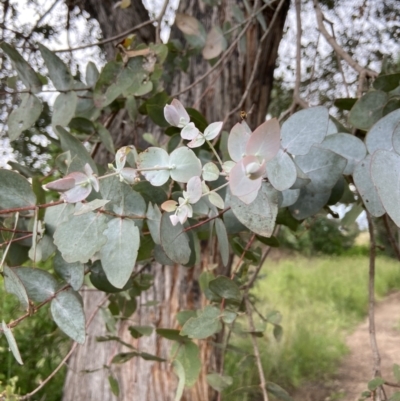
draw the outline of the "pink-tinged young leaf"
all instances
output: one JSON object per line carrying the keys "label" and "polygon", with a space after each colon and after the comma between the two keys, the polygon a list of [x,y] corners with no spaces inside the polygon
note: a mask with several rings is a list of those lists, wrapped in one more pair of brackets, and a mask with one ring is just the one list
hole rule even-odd
{"label": "pink-tinged young leaf", "polygon": [[199,134],[199,131],[195,126],[193,122],[191,122],[184,127],[181,132],[181,137],[184,139],[188,140],[192,140],[196,138]]}
{"label": "pink-tinged young leaf", "polygon": [[[262,164],[259,163],[257,158],[255,156],[247,156],[246,158],[246,162],[244,162],[246,172],[250,179],[254,180],[264,176],[266,172],[266,164],[265,159]],[[254,157],[254,160],[252,161],[252,157]]]}
{"label": "pink-tinged young leaf", "polygon": [[193,204],[197,202],[201,198],[202,192],[202,185],[200,177],[196,176],[195,176],[191,178],[190,178],[187,184],[187,187],[186,192],[188,196],[189,200],[189,202]]}
{"label": "pink-tinged young leaf", "polygon": [[194,148],[202,146],[205,142],[204,136],[203,135],[199,133],[199,135],[186,145],[190,148]]}
{"label": "pink-tinged young leaf", "polygon": [[74,203],[79,202],[87,198],[91,192],[92,188],[89,184],[88,182],[85,186],[84,184],[77,185],[73,188],[61,194],[61,197],[65,202],[70,203]]}
{"label": "pink-tinged young leaf", "polygon": [[180,223],[183,224],[185,223],[188,217],[192,217],[193,213],[192,207],[189,205],[185,204],[185,205],[179,207],[176,213]]}
{"label": "pink-tinged young leaf", "polygon": [[246,155],[254,155],[259,157],[263,159],[267,162],[273,159],[278,152],[280,148],[280,128],[278,120],[275,118],[261,124],[251,135],[247,143],[246,150]]}
{"label": "pink-tinged young leaf", "polygon": [[164,116],[166,120],[170,125],[178,127],[180,120],[180,118],[176,109],[171,105],[166,105],[164,108]]}
{"label": "pink-tinged young leaf", "polygon": [[233,161],[238,162],[246,155],[246,146],[251,134],[251,131],[247,123],[243,121],[242,123],[237,123],[231,130],[228,139],[228,150],[229,154]]}
{"label": "pink-tinged young leaf", "polygon": [[262,180],[262,176],[256,179],[251,179],[246,172],[246,166],[254,161],[255,157],[253,156],[247,156],[235,165],[230,172],[229,177],[229,184],[231,191],[232,195],[239,197],[246,195],[255,191],[258,191],[261,186]]}
{"label": "pink-tinged young leaf", "polygon": [[67,176],[63,178],[44,185],[44,188],[51,190],[54,190],[59,192],[63,192],[72,189],[75,185],[75,180],[71,177]]}
{"label": "pink-tinged young leaf", "polygon": [[205,129],[204,134],[205,139],[210,140],[211,140],[217,137],[221,130],[223,125],[223,122],[215,122],[213,123],[212,123]]}
{"label": "pink-tinged young leaf", "polygon": [[122,180],[131,185],[135,184],[138,181],[136,181],[139,175],[136,169],[128,167],[126,167],[121,170],[119,174],[122,179]]}
{"label": "pink-tinged young leaf", "polygon": [[179,100],[175,99],[173,99],[171,103],[171,105],[175,107],[180,118],[181,124],[182,122],[185,126],[186,125],[190,122],[190,118],[185,108]]}
{"label": "pink-tinged young leaf", "polygon": [[167,200],[169,201],[165,201],[162,205],[161,203],[161,209],[167,212],[174,212],[177,208],[178,203],[176,201],[172,200]]}

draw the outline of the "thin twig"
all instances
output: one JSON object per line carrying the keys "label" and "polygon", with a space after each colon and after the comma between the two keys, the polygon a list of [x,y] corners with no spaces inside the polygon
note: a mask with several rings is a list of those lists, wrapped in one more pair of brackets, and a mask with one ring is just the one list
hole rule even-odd
{"label": "thin twig", "polygon": [[33,210],[37,208],[45,208],[55,206],[61,204],[65,203],[64,202],[63,200],[58,200],[60,201],[52,202],[44,204],[29,206],[22,207],[16,208],[6,209],[0,210],[0,215],[2,214],[6,214],[18,212],[25,211]]}
{"label": "thin twig", "polygon": [[249,290],[253,285],[258,276],[258,275],[264,264],[266,259],[271,251],[272,247],[268,247],[260,261],[260,262],[255,271],[250,279],[248,283],[241,287],[241,289],[244,289]]}
{"label": "thin twig", "polygon": [[231,274],[231,279],[232,281],[243,260],[245,255],[248,251],[250,248],[256,237],[256,234],[253,234],[247,243],[236,265],[236,266]]}
{"label": "thin twig", "polygon": [[[19,398],[20,401],[25,400],[30,398],[44,387],[57,373],[61,369],[77,347],[79,343],[74,342],[70,350],[52,373],[35,389],[31,392]],[[102,300],[96,307],[91,315],[88,320],[85,327],[87,329],[100,309],[103,304],[107,301],[111,294],[106,295]]]}
{"label": "thin twig", "polygon": [[373,356],[373,377],[381,376],[381,365],[380,367],[381,360],[376,338],[375,317],[374,309],[375,301],[374,297],[375,271],[376,244],[373,221],[371,215],[367,210],[367,216],[369,233],[370,237],[370,246],[369,269],[369,325],[370,343]]}
{"label": "thin twig", "polygon": [[325,26],[323,21],[325,20],[324,16],[319,6],[318,0],[313,0],[314,6],[315,11],[317,20],[318,28],[321,33],[334,50],[341,58],[347,62],[349,66],[359,73],[363,73],[373,78],[377,77],[378,73],[369,69],[363,67],[346,52],[336,41],[328,32]]}
{"label": "thin twig", "polygon": [[[267,383],[265,377],[261,360],[261,357],[256,337],[251,334],[251,339],[252,339],[254,355],[256,360],[260,381],[259,388],[260,386],[263,396],[263,401],[268,401],[268,396],[266,388]],[[250,307],[250,303],[246,293],[245,300],[246,310],[248,318],[250,331],[253,332],[255,331],[255,328],[252,316],[251,308]]]}
{"label": "thin twig", "polygon": [[223,54],[215,65],[191,84],[186,87],[180,91],[170,96],[176,97],[190,90],[207,77],[221,65],[222,65],[233,50],[243,35],[246,33],[252,22],[252,19],[261,11],[269,5],[268,3],[261,7],[258,11],[252,14],[249,18],[249,20],[243,29],[238,35],[229,47]]}
{"label": "thin twig", "polygon": [[262,45],[268,36],[275,23],[277,19],[278,14],[285,1],[286,0],[281,0],[278,6],[275,11],[272,19],[267,30],[264,33],[259,42],[255,60],[252,68],[252,72],[248,82],[245,90],[237,107],[229,112],[228,116],[225,118],[224,122],[233,114],[242,109],[250,90],[256,75],[262,54],[265,50]]}
{"label": "thin twig", "polygon": [[4,246],[5,245],[10,245],[12,243],[20,241],[26,239],[31,238],[33,235],[33,233],[20,237],[16,238],[13,238],[7,241],[0,243],[0,247]]}
{"label": "thin twig", "polygon": [[135,26],[132,28],[121,33],[101,41],[90,44],[78,46],[78,47],[64,49],[56,50],[52,51],[55,53],[58,53],[74,51],[83,49],[96,46],[100,46],[116,40],[122,39],[131,33],[140,29],[157,21],[156,19],[151,19]]}
{"label": "thin twig", "polygon": [[216,216],[214,216],[207,219],[203,220],[196,224],[192,226],[190,226],[183,230],[183,232],[186,232],[199,227],[221,216],[226,212],[232,208],[230,207],[229,207],[219,212],[220,213]]}

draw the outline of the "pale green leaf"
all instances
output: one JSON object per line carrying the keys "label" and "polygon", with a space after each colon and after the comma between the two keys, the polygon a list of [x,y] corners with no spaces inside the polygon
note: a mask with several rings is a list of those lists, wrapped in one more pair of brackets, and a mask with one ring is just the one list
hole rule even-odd
{"label": "pale green leaf", "polygon": [[128,281],[134,269],[140,243],[140,236],[139,229],[131,219],[112,218],[108,223],[104,234],[107,238],[107,243],[100,249],[100,256],[103,268],[110,283],[117,288],[123,288]]}
{"label": "pale green leaf", "polygon": [[218,373],[209,373],[211,374],[207,374],[206,379],[208,384],[215,390],[219,392],[223,391],[226,388],[232,385],[233,383],[233,378],[230,376],[223,375]]}
{"label": "pale green leaf", "polygon": [[66,127],[74,116],[78,100],[77,93],[74,91],[64,93],[60,93],[57,97],[54,103],[53,109],[52,122],[52,126],[55,127],[58,125]]}
{"label": "pale green leaf", "polygon": [[180,401],[183,395],[183,393],[185,385],[185,373],[184,368],[181,362],[180,361],[175,359],[174,361],[173,359],[172,365],[174,372],[178,377],[178,384],[176,392],[174,401]]}
{"label": "pale green leaf", "polygon": [[71,290],[67,290],[58,293],[55,298],[51,302],[51,311],[53,319],[59,328],[66,334],[75,341],[81,344],[84,344],[86,335],[85,330],[85,317],[82,305],[78,297],[77,293]]}
{"label": "pale green leaf", "polygon": [[320,211],[327,203],[329,199],[331,194],[331,190],[324,192],[320,192],[316,193],[310,190],[308,186],[307,186],[300,189],[300,194],[298,200],[294,204],[289,207],[289,209],[293,217],[298,220],[302,220],[306,218],[314,215]]}
{"label": "pale green leaf", "polygon": [[57,228],[54,234],[54,242],[65,260],[70,263],[79,262],[85,263],[107,242],[107,238],[103,233],[106,228],[106,218],[104,214],[91,212],[80,216],[72,216],[66,221],[60,224]]}
{"label": "pale green leaf", "polygon": [[24,267],[15,267],[17,268],[12,268],[13,272],[18,276],[24,286],[26,291],[29,298],[30,299],[36,302],[42,302],[50,298],[54,295],[58,288],[57,282],[53,276],[48,272],[38,268]]}
{"label": "pale green leaf", "polygon": [[281,149],[280,148],[275,157],[266,164],[266,167],[269,181],[274,188],[280,191],[283,191],[289,188],[295,183],[297,176],[297,172],[296,167],[292,159],[288,154]]}
{"label": "pale green leaf", "polygon": [[103,126],[100,122],[96,121],[94,125],[101,141],[105,147],[110,153],[114,155],[115,154],[115,150],[113,140],[111,135],[108,129]]}
{"label": "pale green leaf", "polygon": [[268,237],[271,236],[275,227],[275,222],[278,210],[279,194],[270,184],[263,183],[255,200],[250,205],[246,204],[236,197],[230,195],[230,202],[233,213],[239,221],[253,232],[262,236]]}
{"label": "pale green leaf", "polygon": [[219,56],[227,47],[227,42],[225,38],[221,29],[217,26],[213,26],[207,35],[206,42],[202,52],[204,59],[209,60],[213,59]]}
{"label": "pale green leaf", "polygon": [[170,356],[174,356],[175,360],[180,362],[184,370],[185,376],[185,386],[192,387],[196,382],[199,376],[201,369],[201,360],[199,354],[199,350],[198,346],[191,341],[186,341],[183,343],[175,343],[171,348]]}
{"label": "pale green leaf", "polygon": [[1,49],[8,55],[12,63],[13,67],[18,73],[19,77],[23,83],[32,93],[37,93],[41,91],[42,85],[37,75],[30,65],[24,59],[12,46],[5,42],[2,42],[0,45]]}
{"label": "pale green leaf", "polygon": [[223,298],[240,303],[242,299],[242,295],[237,284],[232,281],[232,280],[225,276],[219,276],[213,280],[209,282],[209,286],[210,290],[216,294],[221,298]]}
{"label": "pale green leaf", "polygon": [[378,150],[372,155],[371,166],[371,177],[383,206],[386,211],[397,226],[400,227],[400,156],[396,153],[385,150]]}
{"label": "pale green leaf", "polygon": [[[144,176],[152,185],[156,186],[160,186],[164,184],[168,181],[170,173],[169,168],[170,162],[170,158],[167,152],[163,149],[154,147],[150,147],[143,152],[139,154],[138,165],[139,170],[148,169],[151,171],[140,171]],[[165,169],[159,170],[155,169],[160,167]]]}
{"label": "pale green leaf", "polygon": [[372,180],[371,171],[371,163],[372,159],[370,154],[367,157],[356,165],[353,174],[353,180],[358,192],[360,195],[366,208],[371,215],[375,217],[379,217],[386,213],[376,188]]}
{"label": "pale green leaf", "polygon": [[88,163],[96,175],[98,173],[96,164],[90,156],[86,149],[80,141],[61,126],[56,127],[57,134],[60,139],[62,151],[70,151],[71,155],[71,158],[76,160],[78,162],[75,166],[79,171],[83,171],[85,164]]}
{"label": "pale green leaf", "polygon": [[330,150],[338,154],[343,157],[347,160],[347,164],[343,172],[344,175],[348,175],[352,174],[357,163],[365,158],[367,152],[364,143],[358,138],[356,136],[345,133],[339,133],[327,136],[320,146],[325,149]]}
{"label": "pale green leaf", "polygon": [[94,87],[98,79],[100,74],[96,66],[93,62],[90,61],[87,65],[86,68],[86,82],[87,86],[92,87]]}
{"label": "pale green leaf", "polygon": [[8,127],[8,135],[11,141],[16,140],[20,135],[24,131],[30,128],[36,121],[39,117],[42,111],[43,106],[40,100],[35,96],[31,94],[22,93],[21,97],[22,101],[18,108],[14,109],[10,114],[7,121]]}
{"label": "pale green leaf", "polygon": [[147,213],[146,212],[147,221],[147,225],[149,229],[152,238],[155,244],[160,244],[160,228],[162,215],[160,210],[156,203],[154,205],[150,202],[148,206]]}
{"label": "pale green leaf", "polygon": [[3,209],[16,208],[34,206],[36,203],[36,197],[28,181],[18,173],[8,170],[0,169],[0,210]]}
{"label": "pale green leaf", "polygon": [[43,45],[39,43],[38,45],[41,53],[46,65],[48,70],[49,76],[54,85],[57,90],[64,91],[68,90],[73,89],[74,81],[67,66],[64,63],[58,56]]}
{"label": "pale green leaf", "polygon": [[170,174],[172,179],[178,182],[187,183],[189,179],[195,176],[201,176],[202,172],[202,167],[200,161],[192,150],[186,147],[180,147],[172,152],[169,157],[169,164],[171,168]]}
{"label": "pale green leaf", "polygon": [[76,292],[80,289],[83,284],[84,278],[84,265],[79,262],[69,263],[64,260],[59,252],[57,252],[54,258],[53,264],[55,272],[70,285]]}
{"label": "pale green leaf", "polygon": [[[382,116],[383,109],[388,99],[388,94],[384,92],[380,91],[371,91],[366,94],[359,99],[352,108],[349,115],[349,122],[355,127],[364,130],[368,130],[373,124],[379,120]],[[368,149],[368,143],[367,146]]]}
{"label": "pale green leaf", "polygon": [[294,155],[303,155],[307,154],[313,145],[321,143],[325,137],[328,129],[329,117],[328,110],[322,106],[302,110],[294,114],[283,123],[281,131],[281,144],[284,150]]}
{"label": "pale green leaf", "polygon": [[180,334],[188,336],[189,338],[198,339],[203,339],[208,337],[220,331],[221,327],[221,324],[219,320],[220,314],[219,308],[210,305],[205,307],[203,311],[198,311],[198,316],[194,318],[190,318],[184,325],[181,330]]}
{"label": "pale green leaf", "polygon": [[220,195],[216,192],[211,192],[208,194],[208,198],[209,202],[220,209],[223,209],[224,207],[224,201]]}
{"label": "pale green leaf", "polygon": [[373,154],[377,149],[392,150],[393,146],[393,136],[396,128],[400,122],[400,109],[392,112],[388,114],[375,123],[371,128],[367,134],[365,141],[366,146],[369,153]]}
{"label": "pale green leaf", "polygon": [[11,330],[6,324],[3,319],[2,324],[2,329],[5,335],[10,349],[13,355],[17,362],[21,365],[23,365],[23,362],[16,342]]}
{"label": "pale green leaf", "polygon": [[13,294],[17,297],[23,309],[27,310],[29,305],[29,301],[27,293],[25,288],[22,282],[16,273],[12,269],[5,265],[3,271],[4,283],[6,292]]}
{"label": "pale green leaf", "polygon": [[188,236],[184,231],[184,227],[180,224],[173,226],[171,222],[169,217],[172,213],[164,213],[161,218],[160,235],[160,240],[162,248],[167,256],[175,263],[184,264],[188,263],[190,259],[191,254],[191,250],[189,244],[189,240]]}
{"label": "pale green leaf", "polygon": [[229,259],[229,245],[227,233],[224,222],[219,218],[218,217],[215,221],[216,232],[218,241],[218,245],[221,257],[222,262],[224,266],[227,266]]}

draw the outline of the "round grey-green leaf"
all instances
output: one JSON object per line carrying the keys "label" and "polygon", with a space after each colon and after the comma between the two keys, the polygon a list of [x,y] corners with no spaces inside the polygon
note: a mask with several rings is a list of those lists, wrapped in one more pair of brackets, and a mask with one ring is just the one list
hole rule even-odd
{"label": "round grey-green leaf", "polygon": [[[154,147],[150,147],[140,154],[138,160],[138,168],[146,171],[140,171],[144,176],[152,185],[156,186],[160,186],[164,184],[168,181],[170,175],[169,166],[169,156],[167,152],[163,149]],[[157,170],[157,168],[162,168],[161,170]]]}
{"label": "round grey-green leaf", "polygon": [[280,191],[283,191],[289,188],[295,183],[297,176],[297,170],[295,165],[293,161],[289,155],[284,150],[280,149],[275,157],[266,164],[268,179],[274,188]]}
{"label": "round grey-green leaf", "polygon": [[313,146],[308,154],[303,156],[296,156],[296,163],[304,173],[311,179],[311,183],[307,185],[310,191],[315,193],[328,191],[332,189],[342,174],[347,164],[347,162],[345,158],[329,150],[314,146]]}
{"label": "round grey-green leaf", "polygon": [[51,313],[55,322],[62,331],[75,341],[83,345],[85,341],[85,318],[83,308],[77,294],[71,290],[63,291],[57,294],[55,298],[51,302]]}
{"label": "round grey-green leaf", "polygon": [[330,150],[338,154],[343,157],[347,160],[347,164],[343,172],[344,175],[348,175],[352,174],[357,163],[365,158],[367,151],[365,146],[363,142],[358,138],[356,136],[345,133],[332,134],[334,135],[327,136],[320,146],[325,149]]}
{"label": "round grey-green leaf", "polygon": [[170,155],[169,160],[170,167],[172,168],[170,172],[172,179],[178,182],[188,183],[189,179],[195,176],[201,176],[202,172],[202,167],[200,161],[192,150],[186,147],[180,147],[172,152]]}
{"label": "round grey-green leaf", "polygon": [[293,217],[298,220],[302,220],[308,217],[315,215],[323,206],[327,204],[331,194],[331,190],[324,192],[320,192],[316,193],[312,191],[308,185],[300,189],[300,194],[298,200],[294,204],[289,207],[289,209]]}
{"label": "round grey-green leaf", "polygon": [[229,243],[226,229],[225,225],[222,220],[223,219],[218,218],[215,220],[216,228],[216,232],[218,241],[218,245],[223,265],[227,266],[229,259]]}
{"label": "round grey-green leaf", "polygon": [[5,209],[25,207],[34,206],[36,203],[36,197],[28,181],[18,173],[8,170],[0,169],[0,210]]}
{"label": "round grey-green leaf", "polygon": [[234,196],[230,195],[230,204],[234,214],[240,222],[253,232],[261,236],[270,237],[272,234],[275,226],[275,222],[278,210],[279,194],[270,184],[263,183],[255,200],[251,204],[247,205],[238,198]]}
{"label": "round grey-green leaf", "polygon": [[371,176],[377,190],[380,199],[384,208],[396,225],[400,228],[400,156],[396,153],[384,150],[378,150],[372,155],[371,166]]}
{"label": "round grey-green leaf", "polygon": [[237,284],[227,277],[223,276],[218,276],[217,278],[209,282],[209,289],[220,297],[240,303],[242,299],[242,295],[239,288]]}
{"label": "round grey-green leaf", "polygon": [[375,186],[372,180],[371,173],[371,162],[372,158],[369,154],[365,159],[359,162],[356,166],[353,173],[353,180],[358,192],[360,195],[366,208],[371,215],[375,217],[379,217],[385,214],[385,210],[382,203]]}
{"label": "round grey-green leaf", "polygon": [[299,111],[291,116],[290,118],[283,123],[281,131],[281,144],[283,148],[293,155],[307,155],[312,145],[321,143],[327,134],[329,119],[329,114],[327,108],[320,106]]}
{"label": "round grey-green leaf", "polygon": [[395,129],[400,122],[400,108],[388,114],[375,123],[369,131],[365,139],[366,146],[369,153],[373,154],[377,149],[392,150],[393,146],[393,141],[392,141]]}
{"label": "round grey-green leaf", "polygon": [[23,365],[23,362],[16,342],[11,330],[6,324],[3,319],[2,324],[2,331],[3,331],[5,335],[10,349],[14,357],[17,361],[19,364]]}
{"label": "round grey-green leaf", "polygon": [[63,258],[69,263],[80,262],[85,263],[107,242],[107,238],[103,233],[106,228],[106,218],[104,214],[91,212],[83,215],[75,216],[70,216],[68,220],[60,224],[57,228],[54,235],[54,243],[62,254]]}
{"label": "round grey-green leaf", "polygon": [[52,297],[55,293],[58,287],[56,279],[48,272],[38,268],[24,267],[15,267],[17,268],[12,268],[13,272],[18,276],[24,286],[26,291],[29,298],[30,299],[36,302],[42,302]]}

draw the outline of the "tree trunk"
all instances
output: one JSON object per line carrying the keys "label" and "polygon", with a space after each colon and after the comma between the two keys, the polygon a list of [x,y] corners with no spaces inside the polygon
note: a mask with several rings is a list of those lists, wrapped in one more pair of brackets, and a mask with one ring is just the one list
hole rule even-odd
{"label": "tree trunk", "polygon": [[[104,335],[104,328],[97,320],[89,327],[87,342],[71,357],[64,389],[63,401],[109,401],[113,400],[152,401],[173,401],[175,394],[177,381],[168,363],[153,362],[135,358],[122,365],[112,365],[112,372],[119,380],[120,394],[117,398],[111,394],[108,382],[108,369],[102,369],[92,373],[82,373],[108,364],[115,353],[129,351],[125,347],[112,342],[97,343],[92,336]],[[142,295],[138,303],[142,305],[151,300],[157,300],[159,305],[143,308],[134,317],[135,322],[125,320],[118,329],[118,334],[122,339],[143,351],[168,359],[169,353],[169,343],[154,334],[134,341],[127,329],[129,325],[136,324],[167,328],[178,328],[175,315],[178,310],[200,308],[206,303],[201,297],[197,282],[198,274],[205,268],[203,264],[191,270],[180,266],[171,267],[154,264],[151,268],[155,278],[153,287]],[[228,113],[238,105],[251,75],[256,54],[263,31],[255,22],[246,33],[247,49],[244,55],[236,48],[221,69],[217,69],[192,89],[178,96],[185,106],[198,108],[210,122],[223,120]],[[276,59],[290,0],[285,0],[276,21],[263,45],[262,56],[244,108],[253,110],[247,119],[253,129],[265,119],[271,92]],[[98,20],[105,37],[113,36],[148,18],[140,1],[132,1],[132,6],[124,10],[114,9],[111,1],[87,0],[81,4],[92,17]],[[207,31],[214,25],[222,26],[223,21],[228,20],[235,26],[231,10],[234,4],[244,6],[240,0],[225,0],[221,6],[210,8],[200,0],[187,0],[180,3],[179,12],[194,16],[202,22]],[[215,395],[206,384],[205,375],[218,365],[214,352],[205,343],[200,350],[200,359],[207,362],[196,385],[191,389],[185,390],[184,401],[207,401],[215,399]],[[179,92],[212,67],[199,56],[191,60],[187,73],[175,69],[173,84],[168,90],[171,94]],[[132,137],[127,128],[121,136],[121,129],[115,127],[110,131],[118,143],[129,144]],[[279,1],[264,10],[263,14],[268,27]],[[140,39],[144,41],[153,40],[154,29],[147,29],[138,33]],[[98,301],[95,296],[85,297],[85,308],[91,311]],[[233,115],[228,122],[227,130],[240,118]],[[106,47],[107,55],[112,58],[114,50],[111,45]],[[182,35],[174,28],[171,35],[178,38]],[[104,154],[98,154],[98,161],[105,162]]]}

